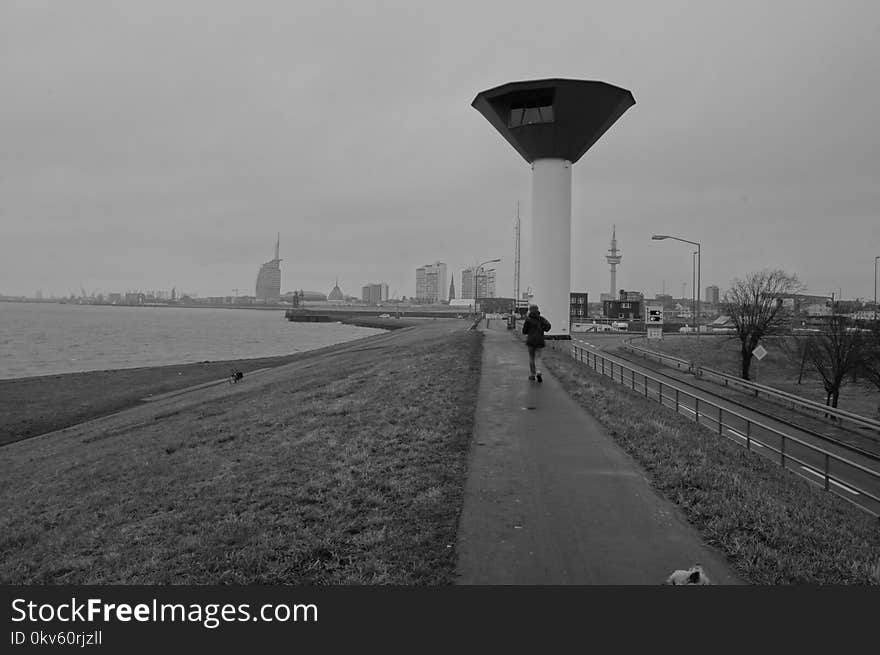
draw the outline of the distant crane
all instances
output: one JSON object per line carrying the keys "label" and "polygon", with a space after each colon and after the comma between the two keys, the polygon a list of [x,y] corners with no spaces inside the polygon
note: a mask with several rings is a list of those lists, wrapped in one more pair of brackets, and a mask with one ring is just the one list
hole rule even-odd
{"label": "distant crane", "polygon": [[398,295],[398,288],[395,288],[393,295],[393,297],[396,309],[396,318],[400,319],[400,299]]}

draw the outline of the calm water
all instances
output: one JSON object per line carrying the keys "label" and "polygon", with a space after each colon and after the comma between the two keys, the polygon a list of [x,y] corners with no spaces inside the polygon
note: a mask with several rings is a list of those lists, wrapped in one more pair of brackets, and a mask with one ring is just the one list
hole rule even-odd
{"label": "calm water", "polygon": [[286,355],[376,334],[384,330],[331,323],[317,324],[288,322],[282,310],[211,309],[206,308],[85,306],[65,304],[0,302],[0,379],[85,371]]}

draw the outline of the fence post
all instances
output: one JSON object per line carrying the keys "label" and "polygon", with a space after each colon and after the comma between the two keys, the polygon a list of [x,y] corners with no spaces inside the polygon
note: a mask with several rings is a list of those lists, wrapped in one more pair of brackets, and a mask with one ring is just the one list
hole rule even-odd
{"label": "fence post", "polygon": [[780,464],[784,469],[785,463],[785,435],[782,435],[781,445],[780,452],[781,460]]}
{"label": "fence post", "polygon": [[662,381],[658,381],[659,387],[659,402],[662,406],[663,404],[663,388]]}
{"label": "fence post", "polygon": [[699,397],[695,396],[694,395],[695,401],[695,421],[698,425],[699,423]]}
{"label": "fence post", "polygon": [[720,437],[723,433],[723,421],[722,423],[723,415],[723,410],[721,406],[719,404],[718,413],[718,433]]}
{"label": "fence post", "polygon": [[825,455],[825,480],[824,489],[829,492],[829,480],[830,476],[829,463],[829,456],[827,452]]}
{"label": "fence post", "polygon": [[747,450],[750,451],[750,439],[751,423],[747,418],[746,427],[746,434]]}

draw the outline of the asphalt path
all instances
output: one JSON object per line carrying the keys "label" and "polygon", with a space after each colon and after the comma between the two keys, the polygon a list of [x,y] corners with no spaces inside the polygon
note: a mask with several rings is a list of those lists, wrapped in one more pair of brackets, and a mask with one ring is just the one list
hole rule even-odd
{"label": "asphalt path", "polygon": [[474,431],[457,542],[457,583],[469,585],[660,585],[672,571],[700,563],[715,584],[741,584],[723,554],[706,544],[678,507],[657,493],[640,467],[584,408],[568,395],[558,380],[545,369],[543,384],[528,380],[528,355],[522,342],[503,328],[491,326],[484,331],[484,345]]}
{"label": "asphalt path", "polygon": [[[687,374],[655,369],[611,353],[627,336],[591,334],[582,336],[573,335],[572,343],[598,353],[606,359],[604,374],[656,401],[662,400],[664,405],[689,417],[717,433],[770,458],[785,463],[786,468],[866,509],[876,515],[880,515],[880,468],[878,460],[829,441],[760,412],[689,383]],[[658,381],[645,380],[645,375]],[[599,371],[603,372],[600,360]]]}

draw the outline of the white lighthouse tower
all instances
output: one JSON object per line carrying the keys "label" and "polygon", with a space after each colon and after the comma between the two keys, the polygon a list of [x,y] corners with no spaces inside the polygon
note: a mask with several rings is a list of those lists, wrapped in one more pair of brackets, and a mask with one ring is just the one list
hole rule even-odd
{"label": "white lighthouse tower", "polygon": [[532,167],[532,229],[531,264],[534,301],[553,327],[546,337],[552,339],[570,339],[571,195],[571,168],[635,101],[630,91],[601,82],[563,79],[546,79],[510,83],[479,93],[472,104]]}

